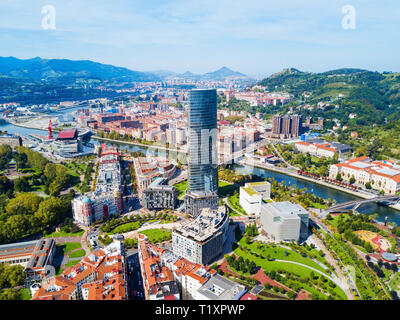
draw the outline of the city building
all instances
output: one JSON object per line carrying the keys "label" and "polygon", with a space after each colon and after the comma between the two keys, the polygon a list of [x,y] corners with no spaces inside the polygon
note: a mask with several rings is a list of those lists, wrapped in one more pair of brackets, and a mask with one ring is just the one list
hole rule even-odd
{"label": "city building", "polygon": [[157,247],[149,243],[147,237],[142,234],[138,234],[138,254],[146,300],[180,300],[180,296],[178,287],[174,279],[174,277],[170,269],[166,266],[162,265],[160,256],[164,253],[164,250]]}
{"label": "city building", "polygon": [[[217,99],[216,90],[194,89],[189,92],[189,138],[188,142],[189,146],[188,169],[188,188],[185,197],[185,212],[195,218],[199,213],[198,209],[203,207],[208,203],[214,203],[218,198],[216,193],[218,188],[218,161],[217,138]],[[201,205],[195,205],[197,201],[201,202]],[[209,198],[214,198],[214,200],[209,200]]]}
{"label": "city building", "polygon": [[173,272],[174,278],[179,288],[181,294],[182,300],[194,300],[197,294],[197,290],[206,282],[212,277],[216,275],[217,271],[205,266],[191,262],[186,259],[179,257],[172,252],[166,250],[161,256],[161,263],[169,268]]}
{"label": "city building", "polygon": [[18,146],[22,146],[22,138],[18,136],[14,135],[7,134],[3,135],[0,135],[0,145],[10,145],[13,149]]}
{"label": "city building", "polygon": [[133,159],[138,190],[139,197],[141,198],[143,190],[147,189],[157,178],[171,178],[175,172],[176,167],[168,158],[160,157],[138,157]]}
{"label": "city building", "polygon": [[58,135],[56,139],[51,142],[51,150],[62,156],[64,155],[75,154],[82,152],[82,144],[81,137],[78,137],[78,129],[67,129],[61,131]]}
{"label": "city building", "polygon": [[152,182],[142,193],[141,203],[144,208],[151,210],[170,209],[174,209],[176,205],[177,197],[177,192],[175,187],[167,185],[167,179],[163,178],[158,178]]}
{"label": "city building", "polygon": [[55,241],[51,238],[17,243],[0,245],[0,263],[7,263],[12,265],[17,264],[22,265],[25,269],[27,277],[31,280],[40,280],[49,275],[55,253]]}
{"label": "city building", "polygon": [[217,209],[219,205],[219,199],[218,195],[214,192],[208,191],[196,191],[194,192],[187,192],[185,195],[185,212],[193,218],[196,218],[204,208]]}
{"label": "city building", "polygon": [[261,207],[260,221],[262,225],[262,227],[269,237],[273,238],[276,242],[285,241],[295,241],[307,238],[308,234],[309,218],[309,213],[301,206],[297,204],[294,204],[288,201],[282,201],[284,202],[268,203],[263,203]]}
{"label": "city building", "polygon": [[72,205],[73,217],[75,221],[85,226],[88,226],[97,221],[107,218],[116,214],[120,214],[123,210],[123,205],[121,187],[121,170],[118,150],[110,149],[103,145],[100,157],[98,160],[98,174],[94,191],[79,196],[72,200]]}
{"label": "city building", "polygon": [[285,116],[279,115],[275,115],[272,119],[272,137],[277,138],[288,138],[297,137],[302,131],[301,115],[286,115]]}
{"label": "city building", "polygon": [[226,300],[239,300],[247,291],[245,286],[232,281],[217,274],[209,279],[203,286],[198,289],[196,293],[195,300],[219,300],[217,301]]}
{"label": "city building", "polygon": [[32,300],[126,300],[128,296],[127,289],[127,283],[126,264],[124,248],[122,242],[115,241],[103,249],[101,249],[93,252],[81,260],[77,265],[68,268],[60,275],[45,281],[32,287],[33,296]]}
{"label": "city building", "polygon": [[209,264],[222,253],[223,245],[226,241],[229,227],[229,217],[224,206],[220,206],[216,211],[210,208],[203,208],[197,218],[173,230],[172,235],[172,246],[174,254],[184,258],[194,263],[205,265]]}
{"label": "city building", "polygon": [[241,207],[244,209],[247,214],[260,214],[261,209],[261,205],[264,199],[269,199],[271,192],[271,184],[266,181],[261,181],[263,182],[246,183],[244,187],[240,187],[240,198],[239,202]]}
{"label": "city building", "polygon": [[296,142],[295,146],[297,150],[303,153],[308,153],[313,156],[319,157],[323,157],[332,158],[337,154],[339,160],[344,159],[352,154],[352,149],[350,146],[336,142],[328,142],[324,140],[316,138],[309,138],[304,135],[301,136],[301,141]]}
{"label": "city building", "polygon": [[395,194],[400,191],[400,168],[396,166],[391,162],[386,160],[380,161],[374,161],[367,157],[363,156],[345,161],[337,164],[331,165],[329,171],[329,179],[337,179],[338,173],[344,181],[349,182],[351,178],[354,178],[354,185],[361,187],[365,187],[368,182],[373,189],[380,190],[387,194]]}

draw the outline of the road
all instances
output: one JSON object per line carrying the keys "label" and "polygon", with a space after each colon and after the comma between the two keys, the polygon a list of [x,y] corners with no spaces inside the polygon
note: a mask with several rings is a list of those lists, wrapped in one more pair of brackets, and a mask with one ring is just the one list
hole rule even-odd
{"label": "road", "polygon": [[138,254],[136,249],[128,249],[127,252],[128,286],[128,298],[131,300],[145,300],[144,296],[143,280],[141,274]]}

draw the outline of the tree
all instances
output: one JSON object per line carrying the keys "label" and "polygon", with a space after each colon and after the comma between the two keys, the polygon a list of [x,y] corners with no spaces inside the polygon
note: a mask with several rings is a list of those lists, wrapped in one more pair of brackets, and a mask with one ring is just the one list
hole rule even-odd
{"label": "tree", "polygon": [[38,209],[40,202],[44,199],[33,193],[26,193],[24,194],[18,194],[15,198],[10,200],[6,207],[6,212],[8,215],[21,214],[31,214],[35,213]]}
{"label": "tree", "polygon": [[29,188],[29,184],[26,178],[25,177],[21,177],[14,180],[14,190],[17,192],[24,192],[28,191]]}
{"label": "tree", "polygon": [[365,185],[366,189],[371,189],[372,187],[371,188],[371,183],[369,182],[368,181]]}
{"label": "tree", "polygon": [[354,182],[356,181],[354,176],[351,176],[350,180],[349,178],[349,183],[352,184],[356,183]]}
{"label": "tree", "polygon": [[53,181],[49,186],[49,192],[50,196],[56,196],[56,197],[60,195],[60,191],[62,190],[62,187],[59,181],[55,180],[57,181]]}
{"label": "tree", "polygon": [[0,194],[2,194],[7,192],[13,189],[13,184],[6,176],[2,175],[0,177]]}

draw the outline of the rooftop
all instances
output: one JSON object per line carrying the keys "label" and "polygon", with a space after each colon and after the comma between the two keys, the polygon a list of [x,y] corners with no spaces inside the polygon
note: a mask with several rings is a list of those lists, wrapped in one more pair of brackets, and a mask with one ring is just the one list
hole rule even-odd
{"label": "rooftop", "polygon": [[211,278],[201,287],[198,290],[199,293],[211,300],[238,300],[245,294],[247,290],[246,290],[245,286],[241,285],[223,277],[219,275],[215,275],[215,276]]}
{"label": "rooftop", "polygon": [[190,238],[194,240],[199,242],[203,242],[207,240],[220,232],[221,228],[229,217],[226,212],[226,208],[223,206],[217,208],[217,210],[209,208],[204,208],[198,216],[193,220],[183,225],[179,228],[174,230],[173,232],[180,234],[185,237]]}

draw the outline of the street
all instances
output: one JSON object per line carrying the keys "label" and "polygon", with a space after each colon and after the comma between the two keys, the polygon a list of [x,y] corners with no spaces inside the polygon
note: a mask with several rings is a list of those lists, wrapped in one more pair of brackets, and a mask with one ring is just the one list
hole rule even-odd
{"label": "street", "polygon": [[128,249],[126,255],[127,253],[127,258],[128,290],[128,298],[131,300],[145,300],[143,284],[143,281],[140,270],[139,258],[138,256],[137,249]]}

